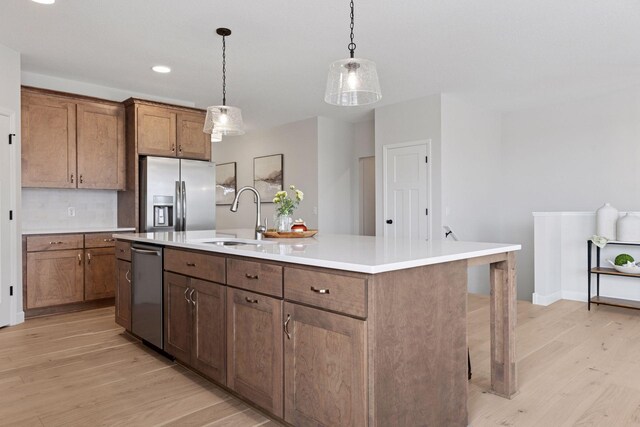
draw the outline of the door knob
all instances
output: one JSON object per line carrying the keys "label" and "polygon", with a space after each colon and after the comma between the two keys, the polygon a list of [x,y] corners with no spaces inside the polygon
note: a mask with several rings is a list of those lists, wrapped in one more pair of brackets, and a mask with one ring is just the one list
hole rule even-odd
{"label": "door knob", "polygon": [[387,222],[385,223],[389,224],[393,224],[393,220],[391,219],[389,219],[385,221]]}

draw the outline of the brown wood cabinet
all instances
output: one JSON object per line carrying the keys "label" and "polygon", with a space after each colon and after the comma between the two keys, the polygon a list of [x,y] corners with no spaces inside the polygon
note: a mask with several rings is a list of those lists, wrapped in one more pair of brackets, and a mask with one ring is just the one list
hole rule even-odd
{"label": "brown wood cabinet", "polygon": [[367,424],[367,382],[366,322],[348,317],[291,303],[285,301],[284,312],[286,326],[284,344],[285,420],[293,425],[300,426],[336,425],[343,426],[363,426]]}
{"label": "brown wood cabinet", "polygon": [[177,138],[178,148],[177,155],[182,158],[208,160],[211,160],[211,142],[210,135],[203,132],[204,122],[204,118],[203,114],[185,113],[177,113]]}
{"label": "brown wood cabinet", "polygon": [[122,106],[99,104],[95,103],[79,102],[77,106],[77,158],[78,188],[123,190],[125,186],[125,171],[124,167],[125,161],[124,110]]}
{"label": "brown wood cabinet", "polygon": [[27,267],[28,286],[26,308],[37,308],[72,303],[82,301],[84,296],[83,277],[84,270],[83,251],[79,250],[65,250],[27,253]]}
{"label": "brown wood cabinet", "polygon": [[24,272],[23,276],[24,306],[26,317],[92,308],[112,304],[114,300],[116,283],[120,278],[116,273],[115,242],[110,233],[90,233],[82,234],[31,235],[23,237],[23,254]]}
{"label": "brown wood cabinet", "polygon": [[125,162],[124,107],[118,103],[75,95],[33,88],[22,87],[22,187],[111,189],[125,190]]}
{"label": "brown wood cabinet", "polygon": [[283,359],[282,340],[283,336],[282,315],[282,300],[228,287],[227,294],[227,386],[251,401],[279,417],[283,417]]}
{"label": "brown wood cabinet", "polygon": [[22,172],[22,187],[63,188],[76,188],[77,179],[76,166],[76,105],[72,100],[29,92],[22,91],[21,118],[22,136],[21,140]]}
{"label": "brown wood cabinet", "polygon": [[151,155],[172,157],[176,157],[176,145],[177,137],[176,126],[177,124],[176,113],[166,108],[147,105],[140,105],[137,111],[137,118],[138,122],[137,131],[137,146],[139,155]]}
{"label": "brown wood cabinet", "polygon": [[116,274],[115,301],[115,317],[116,323],[125,328],[126,330],[131,331],[131,262],[121,259],[116,259],[116,266],[117,269]]}
{"label": "brown wood cabinet", "polygon": [[115,296],[115,284],[116,280],[115,273],[115,247],[108,248],[95,248],[85,249],[85,258],[86,264],[84,286],[84,300],[93,300],[107,298],[111,298]]}
{"label": "brown wood cabinet", "polygon": [[164,350],[182,362],[191,366],[212,379],[222,384],[226,384],[225,349],[225,287],[215,283],[187,277],[182,275],[169,272],[165,272],[164,276],[165,308],[165,340]]}

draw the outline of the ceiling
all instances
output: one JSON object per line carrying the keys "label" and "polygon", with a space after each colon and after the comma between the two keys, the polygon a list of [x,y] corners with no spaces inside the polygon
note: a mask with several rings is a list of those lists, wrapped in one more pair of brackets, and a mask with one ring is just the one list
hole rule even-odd
{"label": "ceiling", "polygon": [[[456,93],[490,109],[505,111],[556,102],[640,84],[640,3],[636,0],[356,0],[356,55],[376,61],[383,93],[382,101],[371,106],[345,108],[326,105],[323,98],[329,62],[348,56],[348,0],[237,0],[59,0],[50,7],[24,0],[1,0],[0,43],[22,53],[22,70],[192,102],[201,107],[221,102],[221,40],[214,30],[223,25],[234,31],[227,41],[227,104],[241,107],[248,129],[267,127],[318,115],[357,121],[368,117],[376,107],[439,92]],[[150,67],[157,64],[169,65],[173,73],[163,75],[151,72]]]}

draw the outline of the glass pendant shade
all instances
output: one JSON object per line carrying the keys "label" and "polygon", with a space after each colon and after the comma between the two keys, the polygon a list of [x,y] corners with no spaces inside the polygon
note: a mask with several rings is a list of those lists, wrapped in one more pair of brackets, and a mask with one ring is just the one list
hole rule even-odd
{"label": "glass pendant shade", "polygon": [[353,106],[364,105],[374,103],[380,100],[382,96],[375,63],[369,60],[360,58],[348,58],[333,62],[330,66],[329,70],[325,96],[325,102],[333,105],[344,106]]}
{"label": "glass pendant shade", "polygon": [[241,112],[240,108],[223,105],[221,106],[212,106],[208,107],[203,132],[213,134],[213,132],[217,132],[220,136],[226,136],[243,135],[245,131]]}
{"label": "glass pendant shade", "polygon": [[222,140],[222,134],[221,134],[214,129],[211,133],[211,142],[214,143],[221,142]]}

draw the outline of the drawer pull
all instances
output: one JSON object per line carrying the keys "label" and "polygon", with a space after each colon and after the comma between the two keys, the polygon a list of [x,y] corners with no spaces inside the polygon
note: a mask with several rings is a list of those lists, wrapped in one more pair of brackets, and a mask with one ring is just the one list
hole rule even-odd
{"label": "drawer pull", "polygon": [[120,252],[123,253],[126,251],[124,249],[120,249]]}
{"label": "drawer pull", "polygon": [[316,293],[323,294],[330,294],[330,290],[328,289],[318,289],[311,285],[310,290]]}
{"label": "drawer pull", "polygon": [[246,273],[245,276],[248,279],[255,280],[259,278],[259,276],[257,275],[253,275]]}
{"label": "drawer pull", "polygon": [[245,297],[245,301],[249,303],[256,304],[258,303],[258,300],[256,299],[252,299],[248,297]]}
{"label": "drawer pull", "polygon": [[52,241],[48,243],[51,245],[63,244],[65,242],[61,241]]}
{"label": "drawer pull", "polygon": [[291,337],[288,329],[288,325],[291,319],[291,315],[288,314],[287,317],[286,321],[284,323],[284,332],[289,340]]}
{"label": "drawer pull", "polygon": [[194,263],[187,262],[186,265],[190,267],[194,267],[197,265]]}
{"label": "drawer pull", "polygon": [[105,242],[112,242],[116,239],[111,238],[107,238],[102,240]]}

